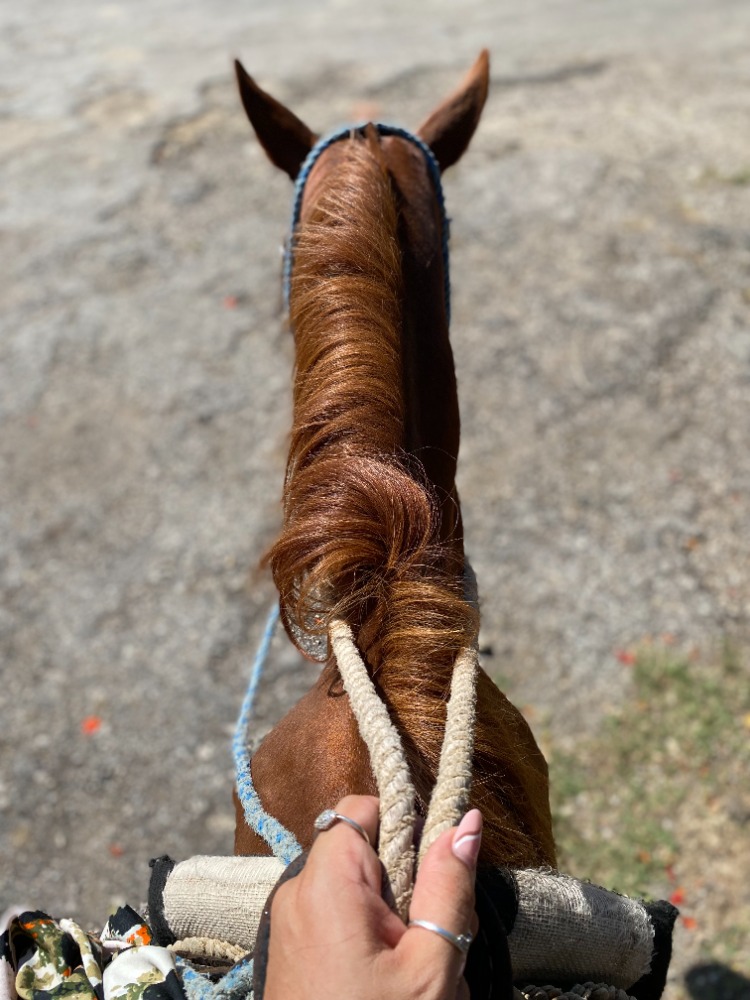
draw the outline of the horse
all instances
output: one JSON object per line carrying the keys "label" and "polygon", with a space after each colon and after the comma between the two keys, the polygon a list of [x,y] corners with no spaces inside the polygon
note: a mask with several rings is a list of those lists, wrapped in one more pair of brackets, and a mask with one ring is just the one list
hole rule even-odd
{"label": "horse", "polygon": [[[415,787],[417,811],[425,813],[436,778],[453,665],[460,650],[476,643],[480,616],[469,586],[456,474],[460,430],[456,379],[449,333],[448,235],[439,176],[465,152],[479,121],[489,88],[489,56],[484,50],[456,90],[436,107],[414,134],[368,122],[323,140],[236,64],[238,86],[245,112],[268,158],[296,183],[294,221],[285,268],[285,288],[295,349],[292,432],[282,501],[283,526],[267,557],[279,595],[281,617],[290,639],[305,656],[324,664],[311,689],[267,735],[251,759],[252,782],[264,809],[294,834],[303,849],[311,847],[315,817],[347,794],[378,794],[371,764],[326,637],[332,620],[348,624],[373,683],[402,739]],[[555,867],[547,765],[525,719],[480,668],[478,675],[470,805],[481,809],[485,823],[480,866]],[[236,855],[269,855],[268,843],[248,824],[236,791]]]}

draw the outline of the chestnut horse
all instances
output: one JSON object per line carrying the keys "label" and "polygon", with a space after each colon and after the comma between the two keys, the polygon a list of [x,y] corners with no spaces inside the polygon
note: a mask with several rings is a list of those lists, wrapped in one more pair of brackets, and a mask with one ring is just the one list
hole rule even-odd
{"label": "chestnut horse", "polygon": [[[327,660],[314,686],[266,737],[252,759],[252,781],[263,807],[309,848],[315,816],[349,793],[377,794],[369,759],[325,638],[328,624],[337,617],[349,625],[377,689],[402,738],[417,793],[417,808],[424,813],[436,777],[452,670],[458,651],[477,642],[478,610],[466,596],[462,525],[455,479],[459,439],[457,388],[448,330],[447,236],[439,174],[460,159],[476,128],[489,88],[489,60],[483,51],[457,91],[437,107],[413,136],[368,124],[321,146],[308,126],[268,94],[237,64],[240,94],[250,121],[268,157],[294,180],[303,172],[287,269],[287,292],[296,353],[293,430],[283,497],[283,528],[269,555],[285,628],[302,653]],[[545,761],[522,715],[481,670],[479,674],[471,804],[482,809],[485,825],[481,862],[525,867],[555,864]],[[248,825],[237,800],[236,854],[269,854],[269,846]]]}

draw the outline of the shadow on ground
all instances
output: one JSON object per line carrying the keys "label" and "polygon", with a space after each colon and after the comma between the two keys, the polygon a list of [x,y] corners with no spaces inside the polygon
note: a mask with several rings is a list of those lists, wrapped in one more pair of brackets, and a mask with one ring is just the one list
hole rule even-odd
{"label": "shadow on ground", "polygon": [[750,979],[736,972],[727,966],[716,963],[708,963],[695,966],[688,970],[685,976],[685,982],[691,1000],[750,1000]]}

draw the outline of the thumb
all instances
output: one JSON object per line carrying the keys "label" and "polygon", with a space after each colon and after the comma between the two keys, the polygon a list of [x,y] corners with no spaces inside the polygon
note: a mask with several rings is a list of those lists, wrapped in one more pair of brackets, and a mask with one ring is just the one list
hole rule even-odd
{"label": "thumb", "polygon": [[[482,816],[479,810],[475,809],[468,812],[457,827],[444,832],[428,850],[419,869],[415,883],[410,911],[410,921],[421,920],[438,926],[452,935],[466,935],[476,933],[477,925],[474,909],[474,888],[477,859],[481,842]],[[414,961],[441,970],[453,983],[462,973],[466,956],[457,946],[437,933],[415,925],[410,925],[399,943],[399,949],[416,957]]]}

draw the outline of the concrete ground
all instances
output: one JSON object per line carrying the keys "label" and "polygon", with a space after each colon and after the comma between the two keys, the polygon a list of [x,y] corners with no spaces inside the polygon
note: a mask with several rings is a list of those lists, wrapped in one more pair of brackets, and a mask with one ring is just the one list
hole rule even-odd
{"label": "concrete ground", "polygon": [[[653,636],[687,647],[750,640],[750,64],[747,58],[750,6],[742,1],[544,0],[417,3],[279,0],[273,4],[112,2],[28,0],[0,8],[0,237],[2,306],[0,365],[0,907],[18,901],[101,925],[113,903],[143,899],[151,856],[231,852],[232,825],[229,737],[273,588],[257,562],[276,531],[289,417],[291,348],[281,305],[279,249],[286,231],[291,186],[262,156],[239,107],[229,69],[233,55],[315,129],[379,114],[416,126],[485,45],[492,51],[492,94],[470,152],[445,178],[452,224],[453,332],[463,419],[460,485],[469,549],[481,585],[486,666],[565,743],[597,726],[604,711],[629,696],[620,653]],[[313,678],[280,638],[259,709],[259,732],[273,723]]]}

